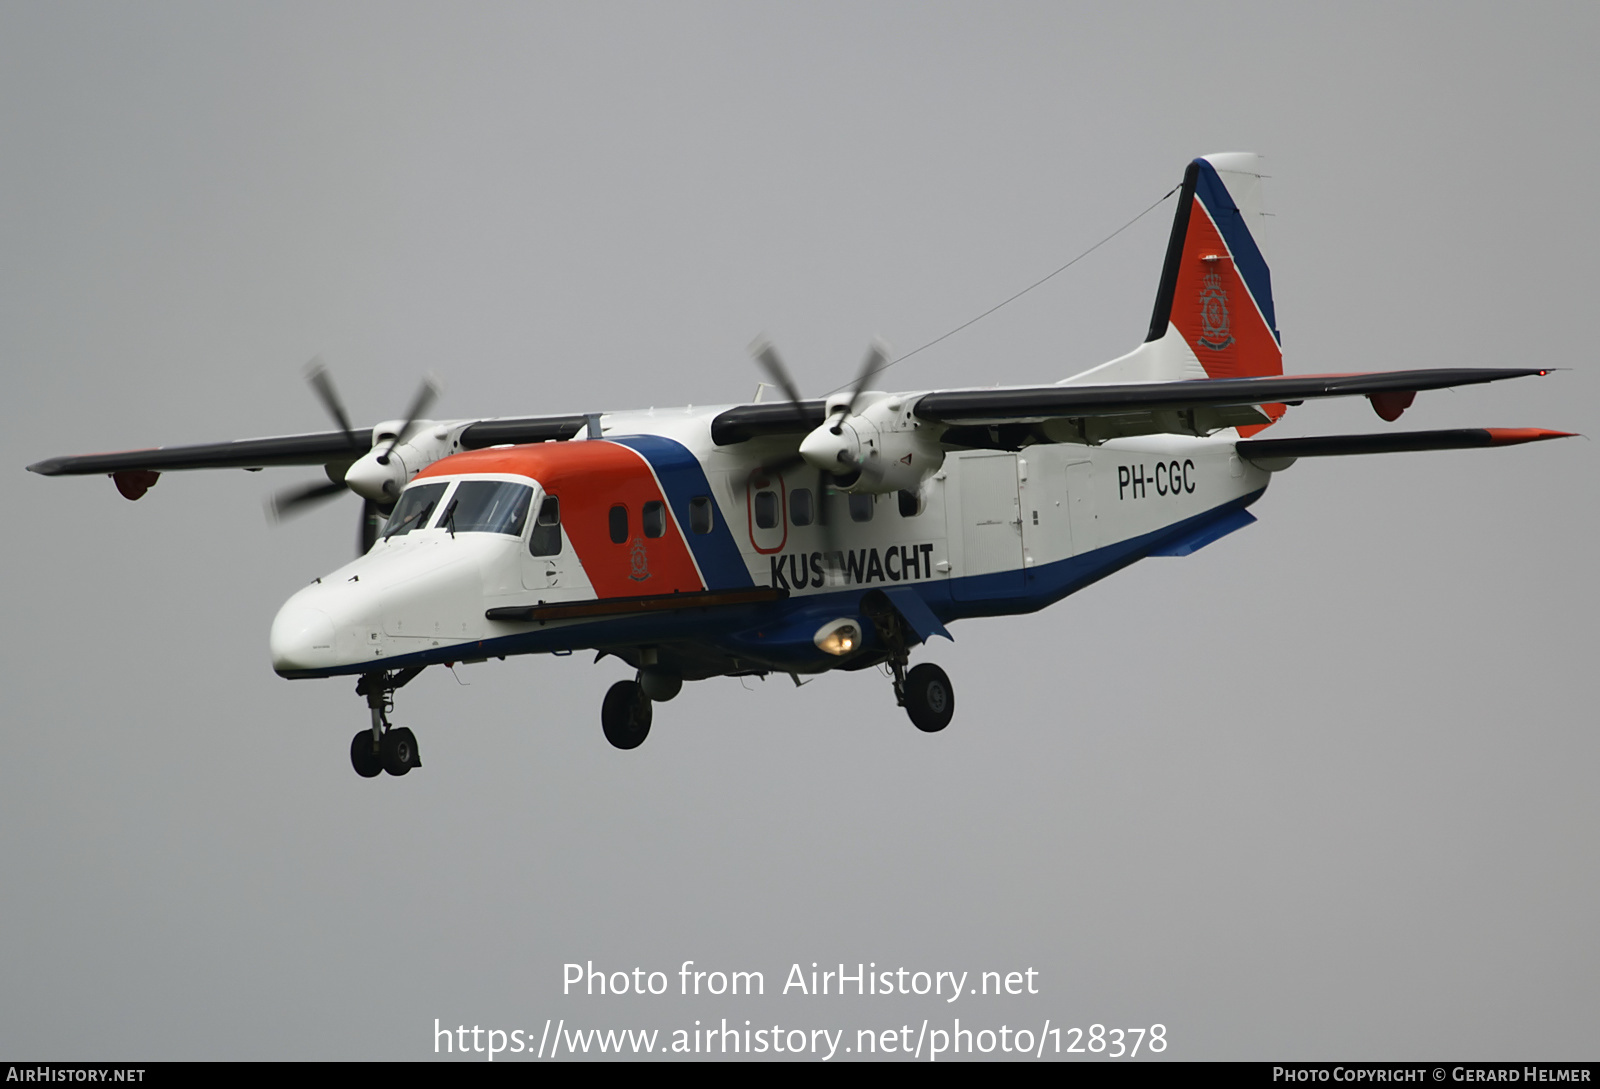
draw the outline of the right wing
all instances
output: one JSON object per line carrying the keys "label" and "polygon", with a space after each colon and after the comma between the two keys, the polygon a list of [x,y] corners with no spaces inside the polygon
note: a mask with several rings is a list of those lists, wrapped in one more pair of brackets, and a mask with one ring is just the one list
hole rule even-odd
{"label": "right wing", "polygon": [[[373,448],[373,429],[352,429],[205,444],[159,447],[134,451],[54,457],[27,466],[28,471],[47,476],[111,474],[119,472],[192,470],[237,468],[253,470],[267,467],[298,465],[336,465],[354,461]],[[521,443],[570,438],[586,427],[586,416],[560,416],[488,419],[471,422],[460,432],[460,445],[467,450],[508,443]]]}

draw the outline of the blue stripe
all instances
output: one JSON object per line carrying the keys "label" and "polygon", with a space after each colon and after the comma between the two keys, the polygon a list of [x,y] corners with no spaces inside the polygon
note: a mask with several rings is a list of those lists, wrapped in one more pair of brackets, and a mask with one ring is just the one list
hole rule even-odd
{"label": "blue stripe", "polygon": [[[669,438],[645,435],[621,437],[608,436],[606,440],[631,448],[646,458],[655,472],[709,589],[749,588],[754,583],[729,527],[728,518],[716,500],[700,462],[683,444]],[[710,534],[694,534],[690,528],[690,500],[698,496],[711,497],[716,514]]]}
{"label": "blue stripe", "polygon": [[1258,305],[1274,338],[1281,344],[1281,339],[1276,324],[1269,269],[1241,213],[1215,169],[1206,160],[1196,160],[1199,168],[1196,193],[1217,227],[1234,260],[1235,267]]}

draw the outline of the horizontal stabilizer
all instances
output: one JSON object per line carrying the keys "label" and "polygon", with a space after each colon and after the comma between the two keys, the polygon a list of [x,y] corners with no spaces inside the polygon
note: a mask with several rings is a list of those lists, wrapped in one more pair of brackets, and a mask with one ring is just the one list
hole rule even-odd
{"label": "horizontal stabilizer", "polygon": [[1238,441],[1235,446],[1240,455],[1253,460],[1391,453],[1433,450],[1447,450],[1510,445],[1574,436],[1570,433],[1534,428],[1479,428],[1424,431],[1393,434],[1364,434],[1282,439],[1251,439]]}

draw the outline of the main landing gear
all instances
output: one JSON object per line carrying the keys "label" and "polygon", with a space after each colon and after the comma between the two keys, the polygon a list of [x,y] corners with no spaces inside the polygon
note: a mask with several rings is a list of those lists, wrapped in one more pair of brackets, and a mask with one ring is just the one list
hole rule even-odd
{"label": "main landing gear", "polygon": [[607,740],[615,747],[626,750],[638,747],[648,736],[652,720],[652,703],[639,682],[624,680],[611,685],[603,701],[601,713],[603,731]]}
{"label": "main landing gear", "polygon": [[940,667],[931,663],[922,663],[908,670],[909,650],[904,619],[882,594],[874,594],[863,601],[864,610],[889,652],[887,664],[891,667],[897,704],[904,707],[913,724],[922,732],[933,733],[943,730],[952,720],[954,709],[953,688],[947,675]]}
{"label": "main landing gear", "polygon": [[652,703],[670,701],[679,694],[683,685],[682,673],[660,663],[656,648],[644,647],[639,649],[639,669],[635,680],[617,682],[608,690],[602,704],[601,718],[604,736],[615,747],[626,750],[638,747],[648,736],[652,720]]}
{"label": "main landing gear", "polygon": [[[927,661],[910,668],[908,627],[904,617],[882,593],[866,595],[862,603],[862,613],[870,620],[887,653],[864,664],[880,662],[891,667],[895,699],[918,729],[928,734],[946,729],[953,717],[955,702],[951,681],[943,669]],[[681,674],[659,661],[654,648],[640,648],[637,679],[616,681],[607,691],[601,707],[602,728],[608,743],[624,751],[639,747],[647,738],[651,728],[654,702],[664,702],[677,696],[684,682]]]}
{"label": "main landing gear", "polygon": [[933,733],[944,729],[952,720],[954,708],[953,690],[947,675],[940,667],[931,663],[921,663],[911,669],[897,685],[897,697],[915,726],[924,732]]}
{"label": "main landing gear", "polygon": [[371,715],[372,727],[357,733],[352,739],[350,753],[352,764],[357,774],[365,778],[375,777],[384,772],[394,776],[406,775],[412,768],[421,766],[415,735],[409,728],[391,726],[387,715],[393,711],[393,693],[420,673],[422,666],[393,672],[380,672],[363,675],[357,685],[357,694],[366,697]]}

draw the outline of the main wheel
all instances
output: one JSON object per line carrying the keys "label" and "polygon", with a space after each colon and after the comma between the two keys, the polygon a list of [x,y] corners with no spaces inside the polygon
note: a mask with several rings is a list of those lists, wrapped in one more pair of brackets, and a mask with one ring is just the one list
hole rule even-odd
{"label": "main wheel", "polygon": [[359,731],[352,739],[350,753],[352,765],[357,774],[364,778],[376,777],[384,770],[380,754],[374,749],[371,729]]}
{"label": "main wheel", "polygon": [[931,663],[922,663],[911,669],[906,676],[904,688],[906,710],[913,724],[920,730],[931,733],[944,729],[952,719],[954,708],[953,690],[948,677],[940,667]]}
{"label": "main wheel", "polygon": [[409,728],[396,727],[390,729],[385,733],[381,746],[381,753],[383,769],[393,776],[404,776],[414,767],[420,766],[415,736]]}
{"label": "main wheel", "polygon": [[650,701],[644,697],[639,685],[633,681],[619,681],[608,690],[602,705],[602,725],[605,736],[612,745],[620,749],[632,749],[643,743],[649,733],[652,717],[652,707]]}

